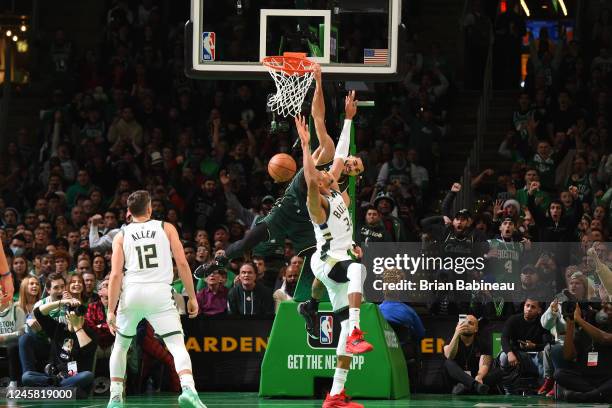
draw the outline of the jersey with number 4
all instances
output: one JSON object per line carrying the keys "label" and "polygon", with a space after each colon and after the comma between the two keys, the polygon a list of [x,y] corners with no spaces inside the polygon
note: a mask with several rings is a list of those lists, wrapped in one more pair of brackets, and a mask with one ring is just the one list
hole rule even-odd
{"label": "jersey with number 4", "polygon": [[489,248],[497,251],[496,256],[488,259],[488,269],[490,274],[494,276],[497,282],[514,282],[520,277],[520,257],[524,249],[522,243],[513,241],[505,241],[499,238],[498,238],[488,240]]}
{"label": "jersey with number 4", "polygon": [[171,250],[169,240],[163,228],[163,222],[155,220],[149,220],[145,222],[134,222],[122,228],[123,234],[123,244],[125,276],[123,280],[124,284],[143,283],[164,283],[170,285],[173,280],[173,267]]}
{"label": "jersey with number 4", "polygon": [[322,260],[326,260],[330,257],[337,261],[341,261],[351,259],[351,250],[353,246],[353,227],[350,213],[340,192],[331,189],[331,194],[325,197],[329,203],[327,220],[322,224],[313,223],[317,242],[317,251]]}

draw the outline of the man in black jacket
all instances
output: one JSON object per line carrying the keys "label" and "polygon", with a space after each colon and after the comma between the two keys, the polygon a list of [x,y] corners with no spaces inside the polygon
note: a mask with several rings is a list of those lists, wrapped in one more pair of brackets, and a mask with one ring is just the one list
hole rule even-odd
{"label": "man in black jacket", "polygon": [[543,376],[542,352],[546,344],[552,340],[550,332],[542,327],[540,320],[542,309],[537,300],[526,298],[523,308],[523,313],[511,316],[506,322],[503,328],[501,340],[502,352],[499,357],[501,367],[507,375],[516,373],[512,381],[503,386],[507,395],[513,394],[514,388],[513,382],[520,376],[528,375]]}
{"label": "man in black jacket", "polygon": [[363,247],[372,242],[391,242],[392,240],[391,236],[381,220],[381,214],[376,206],[371,205],[366,208],[365,221],[359,230],[359,235],[358,239],[359,245]]}
{"label": "man in black jacket", "polygon": [[226,206],[226,202],[224,193],[217,190],[216,180],[212,178],[205,178],[201,185],[201,189],[194,194],[188,201],[189,204],[186,209],[186,221],[195,228],[207,230],[212,236],[212,229],[221,222],[219,221],[225,219]]}
{"label": "man in black jacket", "polygon": [[239,275],[239,282],[229,291],[228,298],[228,313],[231,314],[244,316],[255,315],[264,316],[273,314],[274,308],[273,294],[271,290],[260,283],[256,283],[256,266],[250,262],[244,262],[240,268]]}
{"label": "man in black jacket", "polygon": [[45,373],[30,371],[24,372],[22,378],[23,385],[27,386],[42,387],[56,386],[63,387],[77,387],[77,396],[86,397],[90,391],[94,378],[92,368],[97,347],[97,342],[95,334],[90,328],[84,325],[84,312],[77,310],[68,312],[66,316],[68,324],[60,323],[49,316],[50,312],[62,307],[72,310],[80,306],[80,302],[75,299],[64,299],[44,304],[34,310],[34,316],[42,328],[49,336],[51,343],[51,360],[45,369]]}
{"label": "man in black jacket", "polygon": [[479,230],[472,227],[472,216],[469,210],[463,209],[457,212],[451,221],[450,216],[453,202],[457,194],[461,189],[460,183],[454,183],[442,204],[442,210],[443,216],[439,216],[429,217],[420,221],[424,231],[430,234],[435,246],[443,255],[453,257],[478,256],[483,256],[488,250],[488,246],[486,236]]}
{"label": "man in black jacket", "polygon": [[578,189],[574,186],[569,187],[569,191],[573,198],[574,211],[566,216],[563,213],[563,204],[557,200],[551,200],[547,214],[546,214],[535,204],[535,196],[540,187],[540,183],[534,180],[529,187],[528,192],[528,207],[535,221],[538,234],[538,241],[543,242],[573,242],[578,240],[576,235],[577,227],[582,217],[583,212],[583,208],[578,197]]}

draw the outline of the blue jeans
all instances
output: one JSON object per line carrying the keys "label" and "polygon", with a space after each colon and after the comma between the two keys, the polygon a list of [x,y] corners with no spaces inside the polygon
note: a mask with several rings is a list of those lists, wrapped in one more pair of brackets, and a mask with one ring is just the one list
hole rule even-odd
{"label": "blue jeans", "polygon": [[[59,387],[66,388],[75,387],[88,394],[93,384],[94,378],[94,374],[88,370],[83,372],[80,372],[71,377],[61,380]],[[23,373],[22,382],[24,386],[41,387],[48,387],[53,385],[52,378],[43,373],[32,371],[27,371]]]}
{"label": "blue jeans", "polygon": [[[519,367],[521,375],[529,374],[536,376],[542,377],[544,369],[543,370],[542,352],[532,353],[530,354],[526,352],[520,351],[514,353],[519,361]],[[506,353],[502,352],[499,357],[500,359],[500,364],[502,369],[507,370],[511,368],[508,362],[508,357]]]}
{"label": "blue jeans", "polygon": [[[43,368],[49,359],[49,353],[50,347],[49,342],[40,338],[32,333],[24,333],[19,339],[18,343],[19,347],[19,356],[23,372],[32,371]],[[37,366],[40,361],[43,365],[39,368]]]}

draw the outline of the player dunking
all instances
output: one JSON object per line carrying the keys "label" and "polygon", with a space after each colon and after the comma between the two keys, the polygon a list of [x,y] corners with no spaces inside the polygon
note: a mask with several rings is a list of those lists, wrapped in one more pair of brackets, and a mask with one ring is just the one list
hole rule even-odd
{"label": "player dunking", "polygon": [[[317,248],[310,261],[312,270],[316,278],[322,282],[327,289],[334,313],[341,322],[341,329],[337,351],[338,361],[331,390],[323,404],[323,408],[348,407],[359,408],[363,405],[347,401],[344,387],[353,354],[367,353],[373,349],[372,345],[365,341],[359,326],[359,314],[365,277],[365,269],[363,265],[355,261],[356,255],[352,238],[353,234],[353,226],[347,204],[349,200],[347,192],[341,193],[337,181],[330,172],[317,170],[312,155],[309,151],[310,136],[304,118],[298,116],[295,121],[302,144],[304,174],[307,185],[307,208],[313,225],[317,243]],[[332,167],[343,164],[342,158],[336,158]]]}
{"label": "player dunking", "polygon": [[128,197],[127,204],[133,220],[131,224],[123,227],[113,240],[112,267],[109,282],[109,309],[107,317],[109,328],[115,336],[114,346],[110,359],[110,372],[111,382],[109,408],[123,407],[123,391],[127,352],[139,322],[146,318],[158,335],[162,338],[173,357],[183,392],[178,398],[180,407],[206,408],[199,398],[195,389],[190,358],[184,344],[182,328],[179,315],[174,303],[170,285],[173,280],[173,270],[172,257],[175,259],[180,277],[189,297],[187,308],[190,319],[198,315],[198,305],[189,267],[177,231],[173,225],[151,219],[152,210],[150,194],[146,191],[142,190],[133,193]]}
{"label": "player dunking", "polygon": [[[261,242],[273,239],[282,243],[286,236],[292,240],[296,253],[305,259],[302,273],[309,273],[309,258],[317,244],[306,206],[306,186],[303,169],[300,169],[287,187],[285,192],[266,217],[240,240],[230,245],[225,251],[225,255],[217,258],[208,267],[196,269],[197,278],[202,278],[212,270],[225,267],[228,260],[242,255]],[[312,154],[318,168],[328,168],[335,158],[343,159],[341,164],[330,170],[339,182],[341,191],[348,189],[348,176],[355,176],[363,172],[363,163],[359,157],[349,155],[351,121],[357,111],[354,90],[345,99],[345,122],[336,148],[324,124],[325,111],[320,66],[314,72],[316,84],[312,105],[312,112],[320,145]],[[300,313],[306,320],[307,331],[311,337],[318,338],[318,331],[316,327],[316,312],[319,295],[318,286],[315,281],[311,300],[300,305]]]}

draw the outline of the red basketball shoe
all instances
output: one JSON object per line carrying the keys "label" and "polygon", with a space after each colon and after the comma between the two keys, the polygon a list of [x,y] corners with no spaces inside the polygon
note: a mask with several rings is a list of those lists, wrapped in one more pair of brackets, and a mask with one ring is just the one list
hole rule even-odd
{"label": "red basketball shoe", "polygon": [[328,393],[324,402],[323,403],[322,408],[365,408],[362,404],[351,402],[349,397],[345,393],[344,388],[341,393],[334,396],[332,396]]}
{"label": "red basketball shoe", "polygon": [[346,347],[346,351],[355,355],[359,354],[363,354],[369,352],[373,350],[373,346],[363,339],[364,332],[357,328],[354,328],[351,334],[347,339]]}

